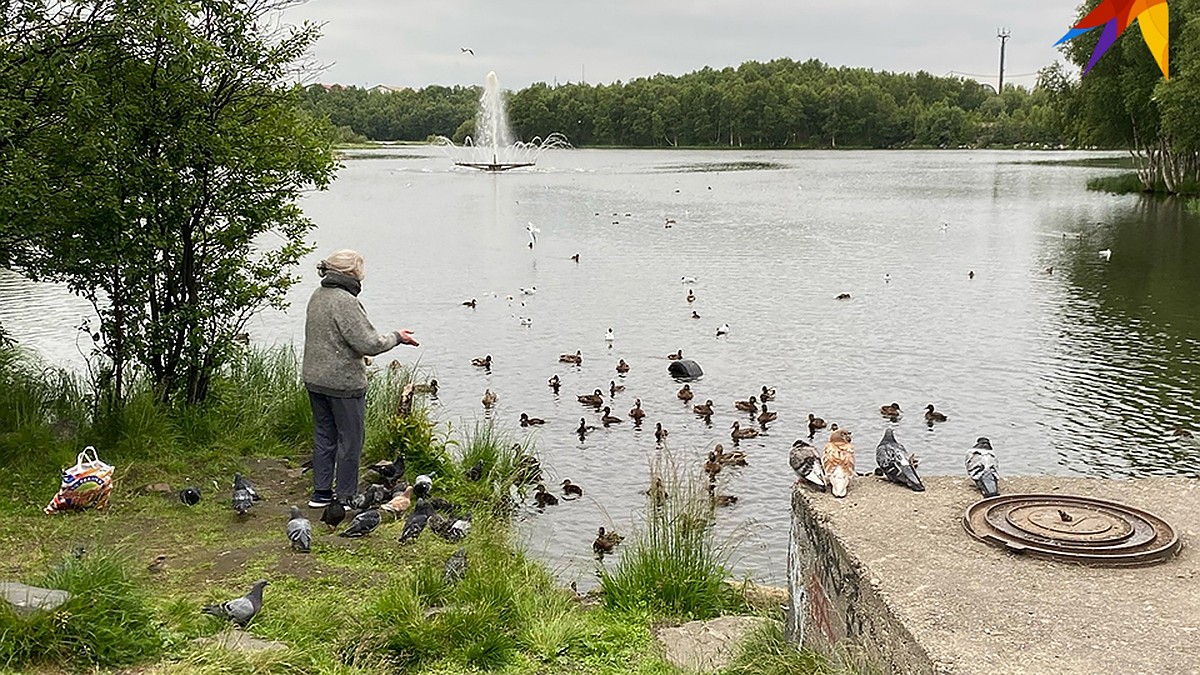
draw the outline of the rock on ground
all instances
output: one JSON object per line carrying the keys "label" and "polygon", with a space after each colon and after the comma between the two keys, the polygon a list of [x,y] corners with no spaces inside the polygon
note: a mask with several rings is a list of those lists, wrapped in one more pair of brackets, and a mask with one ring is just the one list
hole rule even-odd
{"label": "rock on ground", "polygon": [[737,656],[740,643],[752,632],[770,621],[766,618],[747,616],[724,616],[706,621],[695,621],[674,627],[666,627],[659,630],[657,637],[666,654],[666,658],[672,665],[688,671],[706,673],[716,672],[728,667]]}
{"label": "rock on ground", "polygon": [[242,652],[255,653],[287,650],[287,645],[280,642],[261,639],[243,631],[230,628],[210,637],[197,639],[196,643],[202,645],[215,645],[222,648]]}
{"label": "rock on ground", "polygon": [[19,614],[27,615],[40,611],[53,611],[70,599],[70,594],[66,591],[54,589],[46,589],[15,582],[0,582],[0,596]]}

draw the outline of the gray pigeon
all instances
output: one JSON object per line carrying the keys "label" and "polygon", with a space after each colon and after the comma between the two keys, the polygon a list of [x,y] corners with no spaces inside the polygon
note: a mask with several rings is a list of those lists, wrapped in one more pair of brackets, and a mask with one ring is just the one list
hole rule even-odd
{"label": "gray pigeon", "polygon": [[362,537],[374,531],[381,524],[381,516],[378,510],[371,509],[360,513],[352,520],[348,528],[337,536],[355,538]]}
{"label": "gray pigeon", "polygon": [[404,528],[399,538],[399,543],[404,544],[416,539],[425,528],[428,523],[433,512],[432,508],[422,499],[418,499],[416,504],[406,520]]}
{"label": "gray pigeon", "polygon": [[428,496],[432,487],[432,480],[436,473],[418,475],[414,481],[414,495],[419,498],[423,498]]}
{"label": "gray pigeon", "polygon": [[977,487],[984,497],[994,497],[999,495],[998,478],[998,464],[991,445],[989,439],[985,437],[979,437],[974,447],[967,452],[965,463],[968,475],[973,479]]}
{"label": "gray pigeon", "polygon": [[265,580],[260,580],[255,582],[250,592],[242,597],[227,601],[217,605],[207,605],[202,608],[202,613],[208,614],[232,621],[240,628],[244,628],[251,619],[262,609],[262,595],[263,587],[269,583]]}
{"label": "gray pigeon", "polygon": [[461,580],[465,575],[467,567],[467,554],[464,548],[459,548],[446,562],[444,570],[444,583],[450,584]]}
{"label": "gray pigeon", "polygon": [[335,501],[329,503],[324,510],[320,521],[324,523],[332,530],[337,528],[344,519],[346,512],[346,508],[339,502]]}
{"label": "gray pigeon", "polygon": [[287,523],[286,532],[293,548],[301,552],[307,553],[311,551],[312,530],[312,526],[309,520],[301,515],[299,508],[295,506],[291,506],[291,515],[290,519]]}
{"label": "gray pigeon", "polygon": [[232,506],[239,516],[245,516],[249,511],[254,501],[258,501],[259,497],[253,486],[248,479],[244,478],[240,473],[235,473],[232,495]]}
{"label": "gray pigeon", "polygon": [[816,448],[802,439],[798,439],[793,444],[789,454],[789,463],[791,467],[798,476],[797,485],[804,481],[823,492],[826,490],[826,481],[821,458],[817,453]]}
{"label": "gray pigeon", "polygon": [[917,492],[923,492],[925,489],[916,471],[915,463],[912,457],[896,439],[892,430],[887,428],[877,448],[876,455],[877,463],[884,476],[890,481],[906,486]]}
{"label": "gray pigeon", "polygon": [[392,499],[392,492],[389,488],[379,484],[369,485],[366,490],[358,495],[353,499],[351,504],[353,508],[360,511],[373,509],[386,503]]}

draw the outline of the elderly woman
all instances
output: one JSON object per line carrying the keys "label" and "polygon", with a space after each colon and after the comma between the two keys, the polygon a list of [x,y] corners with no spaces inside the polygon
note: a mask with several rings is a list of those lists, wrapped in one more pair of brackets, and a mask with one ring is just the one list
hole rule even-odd
{"label": "elderly woman", "polygon": [[[415,346],[419,344],[406,329],[380,335],[369,320],[363,307],[357,298],[364,275],[364,258],[359,252],[341,249],[317,264],[321,282],[310,298],[306,312],[305,340],[302,372],[314,416],[314,444],[313,461],[314,491],[308,505],[312,508],[323,508],[336,499],[346,505],[357,495],[359,469],[365,429],[365,396],[368,386],[364,357],[378,355],[400,344]],[[336,495],[333,488],[336,475]]]}

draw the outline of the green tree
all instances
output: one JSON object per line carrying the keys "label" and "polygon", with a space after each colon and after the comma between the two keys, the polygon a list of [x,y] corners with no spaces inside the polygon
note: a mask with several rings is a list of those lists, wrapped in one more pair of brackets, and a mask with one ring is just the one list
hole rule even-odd
{"label": "green tree", "polygon": [[[94,305],[97,316],[96,347],[106,366],[102,384],[116,401],[124,395],[130,369],[145,369],[163,401],[202,402],[213,374],[230,358],[235,340],[255,310],[284,304],[287,288],[297,281],[290,271],[309,248],[304,239],[313,226],[295,203],[302,190],[326,187],[336,168],[330,145],[331,129],[301,109],[299,90],[283,86],[319,35],[313,25],[272,30],[272,19],[288,0],[128,0],[113,2],[65,2],[92,17],[92,40],[66,54],[52,47],[63,27],[26,32],[0,47],[9,61],[15,52],[27,55],[34,76],[24,85],[27,90],[65,82],[65,95],[40,97],[25,93],[38,128],[18,134],[0,183],[0,220],[6,230],[20,232],[24,244],[9,262],[33,279],[63,282]],[[40,2],[17,2],[44,27],[57,19]]]}

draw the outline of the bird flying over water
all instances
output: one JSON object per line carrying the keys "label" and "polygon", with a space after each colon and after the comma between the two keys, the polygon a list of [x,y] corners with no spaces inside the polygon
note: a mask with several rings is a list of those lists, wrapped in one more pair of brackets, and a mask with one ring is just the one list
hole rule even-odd
{"label": "bird flying over water", "polygon": [[460,47],[460,53],[468,53],[473,56],[475,55],[473,49],[465,47]]}
{"label": "bird flying over water", "polygon": [[1164,78],[1169,79],[1169,14],[1166,0],[1104,0],[1061,38],[1056,45],[1064,43],[1096,28],[1103,27],[1102,34],[1084,71],[1087,74],[1103,55],[1112,47],[1116,40],[1136,18],[1144,40],[1162,71]]}

